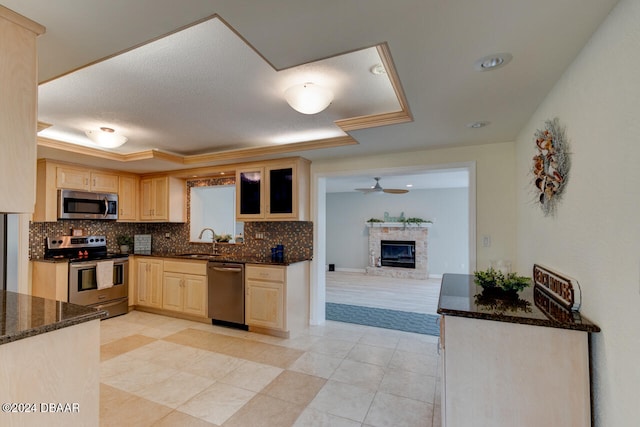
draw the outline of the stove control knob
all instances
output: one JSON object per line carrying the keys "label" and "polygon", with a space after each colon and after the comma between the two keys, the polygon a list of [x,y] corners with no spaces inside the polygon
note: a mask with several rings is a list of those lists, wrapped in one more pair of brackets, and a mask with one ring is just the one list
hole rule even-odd
{"label": "stove control knob", "polygon": [[94,239],[91,239],[88,241],[93,242],[94,242]]}

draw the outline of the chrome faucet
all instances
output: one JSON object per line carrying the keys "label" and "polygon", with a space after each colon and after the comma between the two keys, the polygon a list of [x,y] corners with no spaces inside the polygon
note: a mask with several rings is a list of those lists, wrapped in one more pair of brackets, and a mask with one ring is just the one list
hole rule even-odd
{"label": "chrome faucet", "polygon": [[216,255],[216,236],[214,230],[211,228],[203,228],[200,233],[198,239],[202,239],[203,235],[205,232],[206,231],[211,231],[212,235],[212,255]]}

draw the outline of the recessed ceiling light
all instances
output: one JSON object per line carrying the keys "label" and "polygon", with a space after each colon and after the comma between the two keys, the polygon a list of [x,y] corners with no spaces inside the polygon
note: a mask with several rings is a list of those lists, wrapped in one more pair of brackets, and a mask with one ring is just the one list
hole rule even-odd
{"label": "recessed ceiling light", "polygon": [[477,129],[485,127],[491,123],[487,121],[476,121],[474,122],[468,123],[467,126],[468,128]]}
{"label": "recessed ceiling light", "polygon": [[405,186],[410,188],[414,186],[411,184],[408,184]]}
{"label": "recessed ceiling light", "polygon": [[507,53],[499,53],[485,56],[477,60],[474,64],[474,68],[478,71],[487,71],[496,69],[504,66],[510,62],[512,58],[512,55]]}
{"label": "recessed ceiling light", "polygon": [[375,75],[381,75],[386,74],[386,70],[382,64],[376,64],[370,68],[370,72]]}

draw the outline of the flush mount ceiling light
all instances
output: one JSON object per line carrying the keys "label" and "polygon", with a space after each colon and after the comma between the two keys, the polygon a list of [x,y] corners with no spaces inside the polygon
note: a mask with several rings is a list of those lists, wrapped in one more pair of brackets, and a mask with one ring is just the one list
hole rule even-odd
{"label": "flush mount ceiling light", "polygon": [[468,123],[467,126],[468,128],[477,129],[485,127],[489,125],[491,123],[487,121],[476,121],[474,122]]}
{"label": "flush mount ceiling light", "polygon": [[499,53],[485,56],[481,58],[474,63],[474,68],[478,71],[488,71],[497,69],[506,65],[511,61],[513,55],[506,53]]}
{"label": "flush mount ceiling light", "polygon": [[308,82],[303,84],[293,86],[289,88],[284,92],[285,98],[289,105],[295,110],[304,114],[315,114],[320,112],[327,108],[333,99],[333,94],[330,90],[312,83]]}
{"label": "flush mount ceiling light", "polygon": [[375,75],[382,75],[387,73],[383,65],[381,64],[376,64],[370,68],[370,72]]}
{"label": "flush mount ceiling light", "polygon": [[102,127],[98,130],[89,130],[85,132],[88,138],[97,145],[104,148],[116,148],[126,143],[128,139],[124,136],[115,133],[114,129],[106,127]]}

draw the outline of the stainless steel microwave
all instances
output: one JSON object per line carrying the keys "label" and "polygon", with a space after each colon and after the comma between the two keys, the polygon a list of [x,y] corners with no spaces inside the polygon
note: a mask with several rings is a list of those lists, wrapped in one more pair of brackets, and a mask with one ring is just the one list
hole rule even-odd
{"label": "stainless steel microwave", "polygon": [[118,217],[118,195],[110,193],[97,193],[62,189],[58,191],[58,219],[93,219],[116,220]]}

